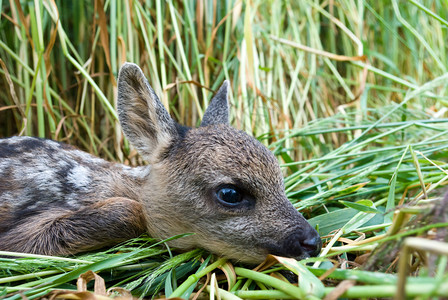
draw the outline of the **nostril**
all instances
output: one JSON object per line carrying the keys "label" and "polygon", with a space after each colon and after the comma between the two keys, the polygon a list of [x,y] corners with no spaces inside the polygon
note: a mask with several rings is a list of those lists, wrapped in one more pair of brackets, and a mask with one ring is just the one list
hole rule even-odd
{"label": "nostril", "polygon": [[306,239],[301,242],[301,245],[304,250],[312,257],[317,256],[320,252],[322,246],[322,242],[319,236],[318,235]]}

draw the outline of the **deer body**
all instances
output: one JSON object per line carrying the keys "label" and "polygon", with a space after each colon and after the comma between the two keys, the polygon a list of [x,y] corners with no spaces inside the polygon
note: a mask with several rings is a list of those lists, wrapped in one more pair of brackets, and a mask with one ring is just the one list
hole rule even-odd
{"label": "deer body", "polygon": [[[4,250],[55,255],[65,255],[101,247],[137,236],[145,231],[145,220],[141,211],[139,195],[141,187],[149,173],[150,167],[131,168],[127,166],[108,162],[72,147],[58,142],[30,137],[15,137],[0,141],[0,250]],[[92,239],[98,240],[92,245]],[[101,219],[103,224],[97,223]]]}
{"label": "deer body", "polygon": [[229,126],[228,121],[227,86],[226,82],[211,101],[199,128],[186,128],[175,123],[157,97],[138,66],[128,63],[121,68],[118,83],[118,111],[121,125],[127,138],[150,165],[134,168],[100,159],[70,146],[49,140],[27,137],[16,137],[0,140],[0,250],[57,255],[66,255],[112,245],[147,232],[155,238],[166,238],[183,233],[195,233],[194,235],[173,240],[170,245],[182,249],[201,247],[222,256],[251,263],[259,263],[269,253],[298,258],[317,254],[321,246],[319,235],[294,208],[285,196],[282,175],[276,159],[267,148],[250,136]]}

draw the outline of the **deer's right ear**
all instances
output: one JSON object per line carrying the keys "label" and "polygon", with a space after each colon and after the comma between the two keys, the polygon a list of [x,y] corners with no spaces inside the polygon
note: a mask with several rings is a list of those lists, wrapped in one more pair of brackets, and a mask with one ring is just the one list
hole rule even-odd
{"label": "deer's right ear", "polygon": [[130,143],[135,147],[142,157],[150,162],[154,162],[160,152],[171,143],[172,140],[177,136],[177,132],[175,123],[149,84],[141,69],[136,64],[130,63],[125,63],[120,70],[118,78],[118,100],[117,107],[120,123],[125,134]]}
{"label": "deer's right ear", "polygon": [[229,81],[225,80],[215,95],[211,100],[208,107],[205,112],[200,126],[202,127],[205,126],[223,124],[229,124],[229,107],[228,103],[229,85]]}

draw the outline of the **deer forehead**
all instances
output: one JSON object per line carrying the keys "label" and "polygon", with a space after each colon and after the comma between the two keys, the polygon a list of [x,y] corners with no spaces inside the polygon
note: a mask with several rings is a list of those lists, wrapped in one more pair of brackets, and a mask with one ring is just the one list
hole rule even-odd
{"label": "deer forehead", "polygon": [[198,178],[218,183],[225,183],[242,184],[246,188],[258,191],[260,193],[283,193],[283,177],[277,161],[273,154],[263,145],[255,139],[243,132],[226,125],[220,125],[218,126],[202,127],[195,129],[191,129],[186,135],[182,141],[173,146],[172,153],[176,161],[176,168],[184,170]]}

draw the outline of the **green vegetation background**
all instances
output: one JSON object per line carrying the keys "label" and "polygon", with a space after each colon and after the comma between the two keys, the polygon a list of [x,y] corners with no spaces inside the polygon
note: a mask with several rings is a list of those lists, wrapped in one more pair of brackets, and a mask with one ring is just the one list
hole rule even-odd
{"label": "green vegetation background", "polygon": [[[231,117],[233,126],[256,136],[278,156],[285,171],[286,193],[293,203],[320,231],[325,238],[325,253],[336,253],[314,264],[315,270],[340,264],[342,269],[358,267],[397,273],[396,251],[380,268],[372,257],[369,263],[358,259],[373,250],[378,251],[392,239],[396,250],[402,247],[402,236],[391,238],[398,233],[433,239],[434,227],[444,231],[446,219],[421,220],[411,216],[424,215],[434,207],[445,207],[438,196],[447,181],[448,133],[447,116],[448,88],[448,1],[387,1],[206,1],[124,1],[120,0],[70,1],[38,0],[32,1],[0,0],[0,138],[19,134],[46,137],[69,143],[109,160],[135,165],[144,163],[124,139],[116,119],[116,77],[120,66],[125,60],[139,64],[164,104],[179,123],[191,126],[197,125],[213,93],[226,78],[231,82]],[[195,259],[202,255],[197,252],[169,257],[163,247],[155,246],[120,265],[105,263],[98,270],[116,267],[134,271],[126,275],[110,276],[107,286],[122,285],[139,295],[155,292],[155,286],[168,295],[182,282],[187,274],[199,269]],[[114,258],[114,252],[93,253],[81,262],[63,261],[63,265],[52,269],[38,258],[4,259],[0,267],[4,294],[35,286],[27,295],[32,297],[49,291],[51,276],[76,269],[77,263],[82,265]],[[241,279],[234,291],[263,290],[260,278],[244,281],[252,275],[236,270]],[[446,279],[446,262],[437,258],[438,273],[424,271],[425,275]],[[342,246],[360,238],[368,241],[363,249]],[[323,281],[326,289],[351,276],[345,273],[343,277]],[[24,276],[38,272],[48,272],[38,280],[32,277],[10,280],[14,276]],[[144,260],[148,266],[143,270],[131,267],[134,262]],[[68,284],[78,273],[69,273],[62,282]],[[404,205],[400,219],[392,213]],[[421,222],[428,227],[415,233]],[[133,249],[134,241],[125,249]],[[313,291],[319,298],[323,293]]]}

